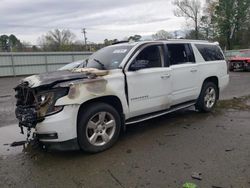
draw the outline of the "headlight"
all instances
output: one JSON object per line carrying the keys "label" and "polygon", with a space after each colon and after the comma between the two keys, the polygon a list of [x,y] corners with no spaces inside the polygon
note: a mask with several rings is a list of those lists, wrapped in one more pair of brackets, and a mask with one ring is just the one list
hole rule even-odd
{"label": "headlight", "polygon": [[59,112],[63,109],[63,106],[55,106],[56,101],[60,98],[68,94],[68,88],[58,88],[54,89],[51,89],[53,90],[41,92],[38,94],[37,101],[39,108],[38,113],[39,111],[39,116],[43,117],[46,116],[52,115]]}
{"label": "headlight", "polygon": [[46,99],[46,95],[41,95],[40,98],[41,103],[44,103]]}

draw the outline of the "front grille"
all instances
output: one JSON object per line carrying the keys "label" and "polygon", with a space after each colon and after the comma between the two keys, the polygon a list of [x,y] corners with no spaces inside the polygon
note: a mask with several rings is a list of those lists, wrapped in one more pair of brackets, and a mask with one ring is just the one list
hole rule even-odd
{"label": "front grille", "polygon": [[28,88],[28,84],[29,83],[25,82],[19,85],[15,88],[16,93],[15,97],[17,101],[16,104],[16,106],[33,106],[35,102],[35,95],[34,90],[29,87]]}
{"label": "front grille", "polygon": [[37,113],[37,109],[35,91],[33,88],[28,87],[28,83],[26,82],[20,84],[15,88],[16,96],[15,94],[16,102],[16,109],[15,111],[16,117],[19,121],[19,126],[21,127],[26,126],[24,127],[34,128],[36,125],[38,121]]}
{"label": "front grille", "polygon": [[26,108],[20,107],[22,106],[17,106],[15,111],[16,117],[19,121],[19,126],[23,126],[27,127],[34,128],[36,124],[38,119],[37,117],[37,113],[36,109],[32,107],[28,108],[24,107]]}

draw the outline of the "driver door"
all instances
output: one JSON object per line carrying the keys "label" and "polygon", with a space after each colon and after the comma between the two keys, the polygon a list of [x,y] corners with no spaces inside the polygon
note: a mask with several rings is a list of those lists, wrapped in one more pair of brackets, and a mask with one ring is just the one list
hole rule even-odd
{"label": "driver door", "polygon": [[171,101],[171,70],[169,67],[165,67],[164,58],[164,48],[162,44],[151,44],[139,50],[134,56],[128,65],[128,68],[126,72],[128,89],[128,96],[130,113],[130,117],[133,117],[141,115],[166,109],[170,107]]}

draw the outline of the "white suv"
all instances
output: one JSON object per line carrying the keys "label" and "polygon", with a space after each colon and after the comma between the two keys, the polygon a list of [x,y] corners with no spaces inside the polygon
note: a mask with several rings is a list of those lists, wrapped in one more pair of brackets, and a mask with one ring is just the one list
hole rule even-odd
{"label": "white suv", "polygon": [[166,41],[159,41],[124,43],[117,44],[106,47],[98,51],[85,60],[85,68],[77,68],[70,70],[64,70],[32,76],[25,79],[15,88],[17,101],[16,115],[22,130],[25,126],[29,131],[34,128],[34,136],[47,147],[58,149],[73,149],[78,148],[90,152],[100,152],[110,147],[117,141],[119,134],[125,125],[139,122],[194,105],[198,111],[208,112],[213,109],[219,97],[220,91],[225,88],[229,81],[229,76],[227,70],[227,64],[218,43],[211,43],[204,41],[176,40],[168,40]]}

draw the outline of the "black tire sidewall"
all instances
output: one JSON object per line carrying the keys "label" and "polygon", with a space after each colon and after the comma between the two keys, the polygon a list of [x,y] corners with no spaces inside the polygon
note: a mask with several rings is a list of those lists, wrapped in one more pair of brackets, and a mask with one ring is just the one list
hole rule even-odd
{"label": "black tire sidewall", "polygon": [[[203,85],[200,95],[196,104],[196,107],[199,111],[204,112],[209,112],[213,110],[213,109],[216,105],[218,99],[219,91],[217,86],[212,82],[205,82]],[[213,87],[216,93],[216,99],[214,104],[211,108],[207,108],[205,104],[205,99],[206,91],[209,87]]]}
{"label": "black tire sidewall", "polygon": [[[111,147],[117,140],[119,136],[121,128],[121,118],[119,114],[111,105],[104,103],[92,103],[82,110],[80,111],[77,126],[77,136],[79,145],[82,150],[87,152],[94,153],[103,151]],[[95,146],[90,143],[89,142],[86,136],[86,127],[89,120],[92,116],[101,111],[105,111],[111,114],[112,114],[115,119],[116,123],[116,127],[114,135],[112,139],[106,144],[102,146]]]}

